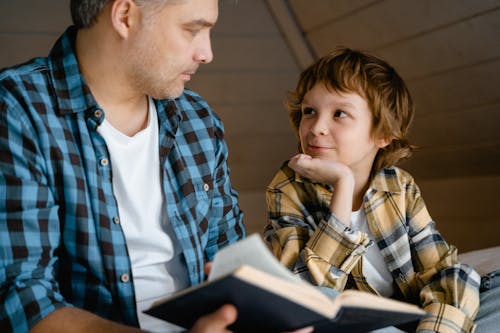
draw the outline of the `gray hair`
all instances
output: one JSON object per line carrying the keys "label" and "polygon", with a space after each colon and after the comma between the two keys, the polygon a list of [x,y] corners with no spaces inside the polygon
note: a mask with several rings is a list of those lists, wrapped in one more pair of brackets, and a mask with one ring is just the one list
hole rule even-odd
{"label": "gray hair", "polygon": [[[71,0],[70,5],[71,15],[73,23],[77,28],[87,28],[92,26],[96,21],[98,16],[101,11],[111,0]],[[167,2],[173,0],[133,0],[137,5],[149,8],[157,8],[157,6],[166,4]]]}

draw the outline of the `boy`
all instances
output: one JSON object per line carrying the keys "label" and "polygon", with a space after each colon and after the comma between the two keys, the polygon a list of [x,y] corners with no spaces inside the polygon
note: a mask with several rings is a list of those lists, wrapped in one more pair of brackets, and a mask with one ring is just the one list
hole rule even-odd
{"label": "boy", "polygon": [[410,156],[413,146],[407,141],[407,134],[414,112],[412,100],[405,83],[390,65],[371,55],[345,48],[340,48],[315,63],[301,74],[296,90],[289,95],[288,104],[291,122],[299,140],[299,153],[280,169],[267,189],[267,200],[269,221],[265,231],[265,236],[275,254],[286,266],[318,286],[340,290],[354,288],[419,304],[432,315],[419,323],[416,331],[461,332],[472,332],[475,327],[474,321],[479,305],[479,276],[474,270],[458,262],[456,247],[447,244],[437,230],[426,208],[418,187],[410,174],[394,166],[400,160]]}

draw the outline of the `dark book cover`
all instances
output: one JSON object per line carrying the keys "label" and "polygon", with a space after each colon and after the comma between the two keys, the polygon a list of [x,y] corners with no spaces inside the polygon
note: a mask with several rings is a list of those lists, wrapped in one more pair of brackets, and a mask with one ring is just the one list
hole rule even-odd
{"label": "dark book cover", "polygon": [[[241,279],[232,274],[188,290],[144,312],[188,329],[202,316],[212,312],[225,304],[234,304],[238,310],[237,321],[228,328],[236,333],[257,332],[278,332],[289,331],[312,325],[316,328],[314,332],[347,332],[352,333],[369,331],[374,329],[417,320],[424,315],[420,312],[415,313],[381,310],[374,308],[364,308],[342,307],[335,317],[331,319],[319,313],[277,294]],[[325,304],[326,308],[333,304]]]}

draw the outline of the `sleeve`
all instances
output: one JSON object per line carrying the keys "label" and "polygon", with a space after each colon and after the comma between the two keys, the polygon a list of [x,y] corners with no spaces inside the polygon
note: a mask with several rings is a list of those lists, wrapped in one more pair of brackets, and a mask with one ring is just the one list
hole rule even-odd
{"label": "sleeve", "polygon": [[351,230],[337,219],[335,215],[328,213],[326,219],[314,218],[321,215],[307,207],[320,207],[321,198],[306,190],[280,170],[267,189],[266,196],[268,215],[268,222],[264,230],[265,238],[274,254],[285,266],[302,275],[311,280],[316,285],[340,290],[344,290],[347,280],[347,276],[356,265],[371,242],[365,233]]}
{"label": "sleeve", "polygon": [[0,309],[0,327],[9,332],[26,332],[43,318],[59,307],[68,306],[60,292],[55,277],[56,258],[53,254],[60,242],[58,211],[54,198],[45,178],[44,162],[34,137],[35,130],[29,126],[24,114],[18,111],[23,108],[9,96],[0,85],[0,254],[0,298],[2,305]]}
{"label": "sleeve", "polygon": [[421,304],[424,309],[432,315],[422,320],[418,327],[417,332],[433,331],[440,332],[474,332],[474,326],[473,320],[479,307],[479,275],[468,266],[460,263],[457,258],[457,249],[453,246],[447,244],[436,228],[427,210],[418,187],[413,181],[407,187],[407,218],[409,218],[411,248]]}
{"label": "sleeve", "polygon": [[215,154],[216,163],[215,167],[214,188],[213,198],[209,221],[209,239],[205,251],[208,260],[212,261],[215,254],[219,249],[235,242],[245,237],[246,233],[243,223],[243,213],[240,208],[238,202],[238,192],[232,187],[230,179],[230,172],[227,161],[228,157],[228,149],[227,144],[224,138],[224,128],[222,123],[219,118],[214,115],[216,123],[215,128],[216,147]]}

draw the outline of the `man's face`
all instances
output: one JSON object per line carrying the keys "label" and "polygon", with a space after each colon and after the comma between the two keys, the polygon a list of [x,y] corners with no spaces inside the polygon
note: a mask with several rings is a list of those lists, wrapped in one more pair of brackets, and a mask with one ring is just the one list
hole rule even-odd
{"label": "man's face", "polygon": [[218,0],[187,0],[164,5],[155,13],[141,21],[139,27],[130,38],[130,47],[128,75],[131,82],[138,91],[155,98],[176,98],[182,93],[185,84],[197,70],[200,63],[210,63],[213,57],[210,38],[210,32],[218,17]]}

